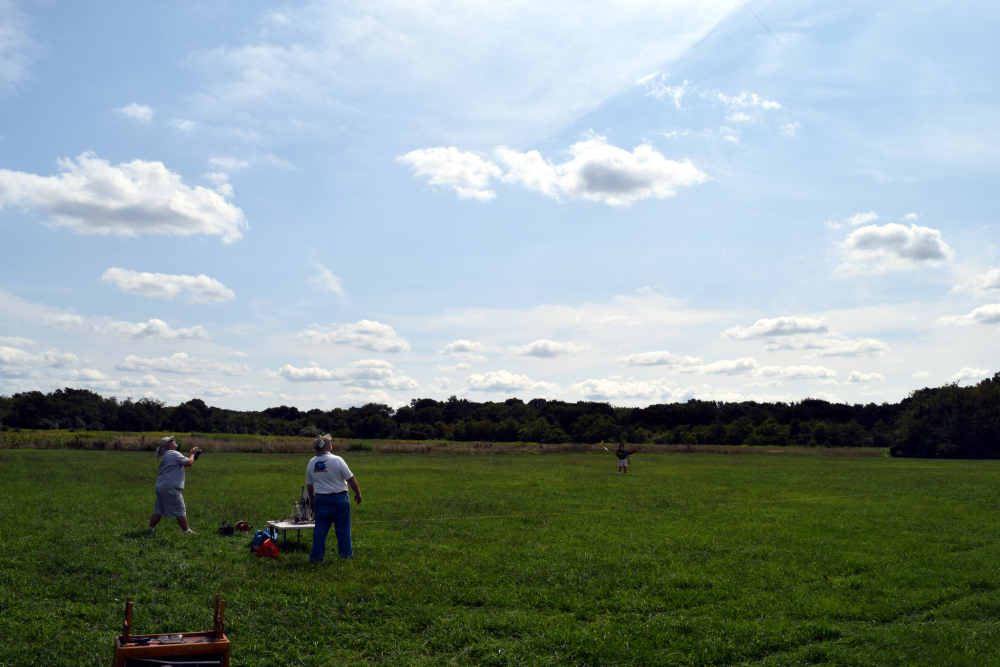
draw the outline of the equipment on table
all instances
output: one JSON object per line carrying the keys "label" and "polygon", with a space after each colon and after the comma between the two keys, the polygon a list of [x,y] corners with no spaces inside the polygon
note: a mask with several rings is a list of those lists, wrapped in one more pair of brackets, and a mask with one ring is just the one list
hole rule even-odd
{"label": "equipment on table", "polygon": [[229,667],[230,643],[224,632],[224,619],[226,602],[216,593],[213,620],[214,629],[207,632],[133,636],[132,631],[132,618],[133,604],[130,596],[126,601],[125,617],[121,635],[115,637],[114,656],[114,667],[200,667],[204,666]]}
{"label": "equipment on table", "polygon": [[293,504],[293,514],[289,519],[294,523],[307,522],[313,522],[313,511],[309,496],[305,487],[303,487],[300,500]]}

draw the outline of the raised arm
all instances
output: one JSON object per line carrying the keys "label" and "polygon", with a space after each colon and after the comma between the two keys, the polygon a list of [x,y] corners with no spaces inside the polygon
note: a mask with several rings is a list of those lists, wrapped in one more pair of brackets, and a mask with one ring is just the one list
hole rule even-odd
{"label": "raised arm", "polygon": [[192,447],[189,456],[183,465],[183,467],[191,467],[195,460],[197,452],[201,450],[197,447]]}

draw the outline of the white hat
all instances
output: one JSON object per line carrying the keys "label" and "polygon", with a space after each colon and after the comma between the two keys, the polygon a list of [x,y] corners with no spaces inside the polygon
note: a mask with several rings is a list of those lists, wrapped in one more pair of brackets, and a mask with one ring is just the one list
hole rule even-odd
{"label": "white hat", "polygon": [[313,445],[315,450],[320,450],[324,448],[332,441],[332,437],[328,434],[317,436],[314,440]]}

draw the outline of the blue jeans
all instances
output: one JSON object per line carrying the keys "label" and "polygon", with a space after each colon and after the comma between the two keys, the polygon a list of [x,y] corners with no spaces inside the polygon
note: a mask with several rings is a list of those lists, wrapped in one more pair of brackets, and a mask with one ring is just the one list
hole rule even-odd
{"label": "blue jeans", "polygon": [[350,517],[351,513],[349,493],[326,495],[315,495],[314,513],[315,527],[313,534],[313,543],[310,555],[310,561],[322,561],[325,555],[327,537],[332,524],[335,529],[339,555],[343,558],[348,559],[353,557],[351,537]]}

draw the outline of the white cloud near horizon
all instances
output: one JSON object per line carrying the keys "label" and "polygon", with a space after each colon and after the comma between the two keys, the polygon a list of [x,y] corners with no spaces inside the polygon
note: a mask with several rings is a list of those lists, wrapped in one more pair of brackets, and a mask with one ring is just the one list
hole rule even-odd
{"label": "white cloud near horizon", "polygon": [[53,177],[0,169],[0,207],[13,206],[47,212],[51,217],[51,224],[83,234],[134,236],[147,233],[183,236],[201,234],[222,236],[223,243],[230,243],[240,238],[247,225],[244,213],[213,189],[183,184],[180,176],[169,171],[162,163],[136,160],[114,166],[90,152],[79,155],[76,159],[58,159],[60,173]]}
{"label": "white cloud near horizon", "polygon": [[874,338],[862,338],[851,340],[839,334],[830,334],[830,335],[811,338],[804,338],[782,339],[769,341],[765,346],[768,351],[789,350],[815,350],[814,354],[809,356],[819,356],[823,357],[834,356],[864,357],[877,355],[889,351],[889,346],[884,342]]}
{"label": "white cloud near horizon", "polygon": [[100,332],[109,332],[137,339],[156,337],[168,339],[209,340],[210,338],[206,330],[202,326],[198,325],[189,328],[171,329],[165,321],[154,318],[145,323],[135,323],[124,321],[114,321],[107,319],[103,322],[94,326],[92,330]]}
{"label": "white cloud near horizon", "polygon": [[701,358],[686,356],[674,355],[666,351],[654,351],[650,352],[638,353],[619,357],[617,363],[626,365],[639,366],[644,366],[663,365],[675,367],[682,366],[702,366],[703,362]]}
{"label": "white cloud near horizon", "polygon": [[755,324],[749,327],[736,326],[723,332],[722,337],[729,339],[741,339],[760,338],[811,333],[824,333],[829,330],[824,319],[815,319],[803,317],[783,316],[785,317],[758,319]]}
{"label": "white cloud near horizon", "polygon": [[572,145],[568,150],[571,159],[560,164],[554,164],[542,157],[537,150],[522,152],[500,145],[493,153],[507,169],[506,173],[497,165],[474,154],[444,147],[414,150],[398,159],[414,166],[416,177],[426,177],[429,184],[453,187],[461,198],[474,198],[484,202],[496,197],[496,192],[490,188],[493,179],[541,193],[560,201],[560,194],[573,198],[604,203],[613,206],[627,206],[637,200],[675,196],[678,189],[703,183],[709,178],[688,159],[680,161],[669,160],[649,145],[639,145],[631,152],[608,144],[605,137],[593,135]]}
{"label": "white cloud near horizon", "polygon": [[52,368],[62,368],[68,365],[79,363],[76,354],[61,351],[56,348],[37,354],[32,354],[20,349],[3,345],[0,345],[0,364],[10,366],[24,366],[39,363]]}
{"label": "white cloud near horizon", "polygon": [[961,315],[943,316],[938,319],[938,325],[946,325],[965,326],[973,324],[993,324],[1000,323],[1000,303],[989,304],[976,308],[967,315]]}
{"label": "white cloud near horizon", "polygon": [[970,367],[964,367],[958,372],[946,379],[946,383],[955,383],[967,380],[980,380],[991,376],[990,371],[985,369],[978,369]]}
{"label": "white cloud near horizon", "polygon": [[953,258],[954,252],[944,241],[940,231],[912,224],[908,227],[897,223],[890,223],[882,226],[872,225],[862,227],[850,233],[841,247],[846,259],[837,269],[837,273],[848,274],[911,270],[923,265],[936,266]]}
{"label": "white cloud near horizon", "polygon": [[538,382],[531,380],[528,376],[515,374],[505,370],[487,372],[486,374],[471,374],[467,379],[467,385],[470,391],[497,393],[506,393],[520,391],[529,391],[540,390],[549,395],[557,389],[558,385],[546,382]]}
{"label": "white cloud near horizon", "polygon": [[134,355],[129,355],[123,360],[115,364],[114,368],[120,370],[146,372],[155,371],[182,374],[194,374],[208,372],[220,372],[229,376],[247,375],[252,369],[244,364],[226,364],[212,361],[208,359],[191,357],[181,351],[168,357],[156,358],[141,358]]}
{"label": "white cloud near horizon", "polygon": [[388,389],[396,391],[408,391],[418,389],[420,385],[414,380],[406,376],[398,375],[390,362],[376,359],[366,359],[352,362],[344,368],[328,369],[316,366],[302,368],[286,365],[279,369],[276,374],[291,382],[338,382],[345,385],[369,389]]}
{"label": "white cloud near horizon", "polygon": [[519,356],[530,356],[542,358],[553,358],[562,355],[570,354],[587,348],[570,343],[561,343],[554,341],[544,339],[537,340],[522,346],[512,346],[508,348],[508,353]]}
{"label": "white cloud near horizon", "polygon": [[312,325],[305,330],[296,334],[296,338],[312,344],[343,344],[374,352],[387,353],[410,352],[410,344],[403,338],[397,335],[392,326],[369,320],[362,319],[355,324],[332,325],[339,328],[329,331],[324,331],[317,325]]}
{"label": "white cloud near horizon", "polygon": [[136,103],[131,103],[126,106],[121,108],[115,109],[115,111],[127,117],[143,122],[148,123],[152,121],[154,113],[153,109],[145,105],[141,105]]}
{"label": "white cloud near horizon", "polygon": [[622,400],[626,399],[669,400],[675,397],[675,390],[671,389],[668,381],[663,379],[647,381],[637,380],[633,378],[623,379],[617,376],[607,378],[589,379],[573,384],[570,388],[590,400]]}
{"label": "white cloud near horizon", "polygon": [[310,277],[310,281],[320,289],[334,293],[343,300],[346,300],[346,295],[340,278],[322,264],[317,263],[315,267],[319,272],[317,275]]}
{"label": "white cloud near horizon", "polygon": [[818,379],[833,378],[837,376],[837,371],[821,366],[815,366],[797,365],[795,366],[765,366],[756,370],[754,374],[758,376],[792,380],[805,379]]}
{"label": "white cloud near horizon", "polygon": [[100,279],[106,281],[116,283],[123,292],[151,298],[172,299],[179,293],[186,291],[189,295],[189,302],[196,304],[221,303],[235,299],[235,293],[219,281],[202,274],[195,276],[140,272],[113,267],[106,270]]}
{"label": "white cloud near horizon", "polygon": [[885,377],[877,373],[863,373],[859,371],[852,371],[845,382],[852,383],[881,382],[885,381]]}

